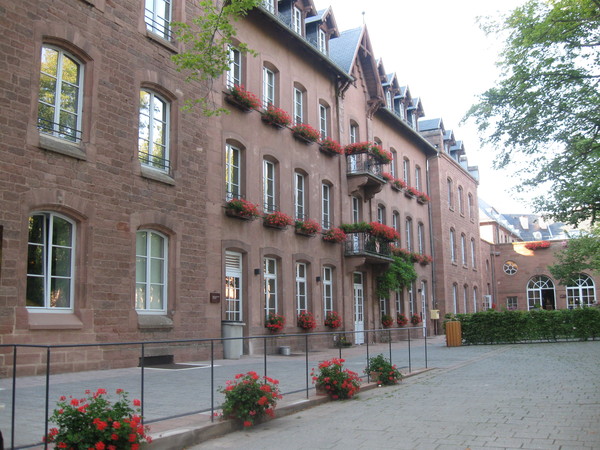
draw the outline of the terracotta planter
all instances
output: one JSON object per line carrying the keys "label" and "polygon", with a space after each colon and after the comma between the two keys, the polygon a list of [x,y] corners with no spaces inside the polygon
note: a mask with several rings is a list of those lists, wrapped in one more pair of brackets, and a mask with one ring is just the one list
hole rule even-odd
{"label": "terracotta planter", "polygon": [[303,143],[306,145],[310,145],[314,143],[316,141],[307,138],[302,135],[295,133],[293,133],[294,138]]}
{"label": "terracotta planter", "polygon": [[251,221],[255,219],[255,217],[253,216],[249,216],[232,209],[225,209],[225,214],[229,217],[236,218],[242,220]]}
{"label": "terracotta planter", "polygon": [[272,228],[278,230],[283,230],[287,229],[287,225],[282,226],[265,222],[263,220],[263,225],[268,228]]}

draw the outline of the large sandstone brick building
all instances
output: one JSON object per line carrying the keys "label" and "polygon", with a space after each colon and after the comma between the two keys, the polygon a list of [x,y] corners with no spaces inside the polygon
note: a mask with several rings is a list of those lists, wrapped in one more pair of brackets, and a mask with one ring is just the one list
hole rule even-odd
{"label": "large sandstone brick building", "polygon": [[[430,312],[472,312],[491,304],[492,297],[504,295],[492,273],[494,245],[480,241],[476,168],[468,166],[463,143],[437,119],[424,119],[424,103],[374,53],[366,27],[339,31],[331,8],[318,12],[310,0],[267,0],[236,25],[239,39],[258,53],[254,58],[231,46],[231,70],[210,85],[185,81],[185,74],[177,71],[171,57],[186,49],[171,33],[170,21],[188,22],[200,12],[195,1],[158,2],[138,0],[2,1],[2,32],[8,37],[2,49],[0,194],[0,343],[63,344],[221,337],[222,328],[235,324],[246,335],[265,335],[265,316],[272,312],[286,317],[285,332],[299,332],[295,318],[303,309],[312,312],[322,332],[326,313],[337,310],[356,344],[364,342],[363,330],[380,327],[382,314],[419,315],[432,330]],[[382,297],[376,294],[377,278],[392,262],[391,246],[358,226],[361,222],[385,225],[397,234],[392,245],[412,253],[418,278],[411,286]],[[294,224],[282,230],[264,226],[261,219],[246,221],[227,213],[227,203],[240,198],[258,206],[260,213],[284,212],[295,221],[314,220],[325,231],[342,226],[354,231],[341,243],[326,242],[319,233],[312,237],[295,232]],[[56,360],[56,371],[136,364],[136,358],[125,351],[106,353],[90,351],[73,359],[68,350]],[[344,146],[368,142],[369,151],[344,156],[294,137],[291,126],[305,123]],[[185,100],[208,93],[216,105],[230,110],[230,114],[211,118],[183,108]],[[260,98],[261,106],[246,111],[231,103],[231,88],[239,84]],[[264,122],[261,111],[270,104],[291,114],[292,125],[278,128]],[[388,150],[393,160],[382,159],[373,148]],[[29,366],[32,374],[42,361],[32,356]]]}

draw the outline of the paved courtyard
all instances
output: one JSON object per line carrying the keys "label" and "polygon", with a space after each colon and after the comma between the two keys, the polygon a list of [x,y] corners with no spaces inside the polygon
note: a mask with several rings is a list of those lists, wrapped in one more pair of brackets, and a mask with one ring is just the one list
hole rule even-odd
{"label": "paved courtyard", "polygon": [[449,348],[437,348],[445,353],[460,355],[453,364],[404,380],[400,386],[380,388],[362,393],[358,399],[341,402],[332,402],[194,446],[194,450],[207,448],[266,449],[329,449],[333,448],[356,449],[499,449],[600,449],[600,341]]}

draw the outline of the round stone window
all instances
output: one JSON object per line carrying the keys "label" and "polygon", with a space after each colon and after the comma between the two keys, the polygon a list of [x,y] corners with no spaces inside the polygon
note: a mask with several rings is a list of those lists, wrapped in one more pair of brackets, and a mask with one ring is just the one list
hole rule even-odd
{"label": "round stone window", "polygon": [[514,275],[518,270],[518,267],[516,263],[512,261],[506,261],[503,266],[503,270],[506,274],[510,275]]}

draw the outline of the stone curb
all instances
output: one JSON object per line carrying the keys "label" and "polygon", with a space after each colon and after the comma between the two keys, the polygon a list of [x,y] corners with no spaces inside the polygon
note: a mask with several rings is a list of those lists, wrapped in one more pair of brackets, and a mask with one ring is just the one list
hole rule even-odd
{"label": "stone curb", "polygon": [[[143,449],[154,450],[180,450],[244,428],[238,422],[231,420],[210,422],[210,416],[206,414],[195,414],[177,419],[152,424],[150,428],[163,428],[163,431],[157,431],[150,434],[153,440],[151,444],[144,445]],[[314,395],[308,399],[299,398],[282,401],[275,410],[275,418],[284,417],[332,401],[326,396],[318,396]],[[412,372],[404,376],[404,378],[412,377],[428,371],[433,370],[433,367]],[[374,383],[369,383],[361,386],[361,391],[368,391],[379,387]]]}

